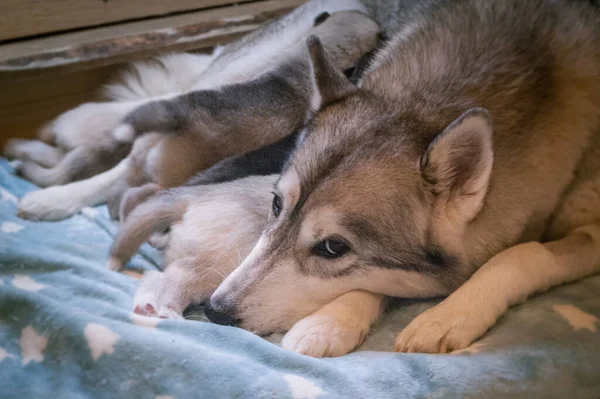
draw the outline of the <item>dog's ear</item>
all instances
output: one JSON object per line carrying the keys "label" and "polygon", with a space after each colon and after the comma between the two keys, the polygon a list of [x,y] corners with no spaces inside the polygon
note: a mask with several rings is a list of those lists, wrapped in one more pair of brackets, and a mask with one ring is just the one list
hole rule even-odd
{"label": "dog's ear", "polygon": [[356,92],[358,89],[348,78],[341,69],[336,66],[327,53],[320,40],[317,36],[312,35],[307,38],[307,45],[310,58],[311,76],[313,91],[311,102],[311,109],[315,112],[336,101],[338,101]]}
{"label": "dog's ear", "polygon": [[474,108],[468,110],[452,123],[440,134],[431,143],[420,160],[420,167],[423,178],[430,185],[433,192],[445,212],[451,212],[450,217],[457,221],[467,222],[473,219],[481,209],[488,186],[493,163],[493,128],[491,118],[487,110],[480,108]]}

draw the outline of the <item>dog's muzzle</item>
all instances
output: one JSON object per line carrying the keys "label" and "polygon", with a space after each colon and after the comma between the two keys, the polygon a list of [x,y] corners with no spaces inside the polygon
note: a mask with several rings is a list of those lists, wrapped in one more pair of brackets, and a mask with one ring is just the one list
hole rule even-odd
{"label": "dog's muzzle", "polygon": [[240,319],[237,318],[234,309],[226,307],[214,302],[213,300],[209,300],[204,307],[204,311],[207,318],[213,323],[221,325],[236,326],[240,323]]}

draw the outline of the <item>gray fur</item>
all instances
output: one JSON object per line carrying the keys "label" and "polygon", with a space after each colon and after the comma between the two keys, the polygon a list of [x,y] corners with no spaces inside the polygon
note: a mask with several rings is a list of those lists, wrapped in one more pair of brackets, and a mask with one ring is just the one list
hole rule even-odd
{"label": "gray fur", "polygon": [[[213,296],[215,308],[225,303],[244,327],[259,332],[288,327],[346,291],[359,289],[393,296],[431,296],[451,293],[496,255],[526,242],[568,236],[577,227],[593,229],[600,214],[563,194],[579,186],[579,197],[598,181],[599,167],[584,181],[575,172],[591,155],[600,124],[600,11],[587,2],[495,0],[432,1],[410,13],[412,17],[372,60],[356,90],[329,63],[313,40],[310,44],[315,85],[322,100],[317,114],[310,117],[300,143],[280,181],[287,188],[279,192],[284,204],[280,217],[272,216],[258,247]],[[332,236],[351,242],[352,250],[334,262],[312,255],[311,247]],[[526,247],[531,253],[561,255],[554,245]],[[589,258],[582,259],[582,271],[573,272],[566,280],[594,272]],[[274,296],[285,291],[289,301],[278,301]],[[508,303],[532,293],[524,289]],[[579,238],[557,244],[563,251],[568,242],[584,242]],[[552,222],[558,213],[563,220],[560,226]],[[297,308],[287,306],[290,302],[303,304]],[[595,238],[586,245],[600,245]]]}

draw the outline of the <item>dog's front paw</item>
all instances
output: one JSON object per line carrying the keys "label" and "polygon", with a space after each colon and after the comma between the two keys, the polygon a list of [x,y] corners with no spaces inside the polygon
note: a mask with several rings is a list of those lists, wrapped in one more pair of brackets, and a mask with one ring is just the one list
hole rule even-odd
{"label": "dog's front paw", "polygon": [[55,221],[64,219],[76,213],[80,209],[72,203],[68,190],[61,187],[53,187],[45,189],[31,192],[25,195],[20,201],[18,205],[18,216],[25,219],[36,220]]}
{"label": "dog's front paw", "polygon": [[369,325],[358,325],[350,320],[339,318],[333,315],[317,314],[313,314],[297,322],[292,328],[283,338],[281,344],[282,348],[302,354],[314,357],[336,357],[344,355],[350,352],[362,343],[369,330]]}
{"label": "dog's front paw", "polygon": [[443,302],[418,316],[400,333],[395,342],[395,351],[413,353],[447,353],[467,347],[487,331],[492,324],[485,316],[470,313],[468,308],[455,309]]}

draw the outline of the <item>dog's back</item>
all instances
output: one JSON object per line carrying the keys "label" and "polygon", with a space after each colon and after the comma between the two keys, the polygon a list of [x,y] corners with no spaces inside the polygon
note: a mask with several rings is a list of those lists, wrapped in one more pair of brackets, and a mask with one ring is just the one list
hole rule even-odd
{"label": "dog's back", "polygon": [[[320,23],[314,16],[333,14],[342,11],[357,11],[366,13],[366,9],[359,0],[344,0],[340,1],[322,0],[308,2],[287,15],[281,18],[268,23],[239,39],[217,50],[215,59],[193,87],[194,90],[209,89],[224,84],[231,84],[243,82],[253,79],[275,67],[282,62],[304,54],[302,46],[298,46],[298,38],[304,37]],[[337,37],[336,40],[342,42],[343,38]]]}
{"label": "dog's back", "polygon": [[409,23],[378,56],[361,87],[387,98],[401,97],[392,107],[418,121],[420,133],[410,137],[417,151],[422,151],[439,131],[453,121],[462,110],[472,107],[484,107],[492,114],[494,129],[494,166],[484,208],[467,230],[466,240],[460,243],[445,239],[452,246],[465,248],[474,263],[480,263],[510,242],[538,239],[543,235],[549,216],[557,207],[565,189],[573,183],[573,175],[593,135],[598,133],[600,124],[600,11],[585,2],[571,2],[559,0],[493,1],[462,0],[439,2],[422,18]]}

